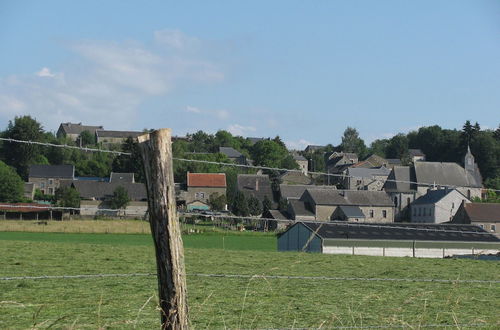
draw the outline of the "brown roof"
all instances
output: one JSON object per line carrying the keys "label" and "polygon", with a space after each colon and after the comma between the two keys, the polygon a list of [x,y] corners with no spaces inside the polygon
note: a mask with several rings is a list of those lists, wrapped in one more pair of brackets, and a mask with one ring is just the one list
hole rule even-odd
{"label": "brown roof", "polygon": [[33,212],[41,212],[50,210],[50,205],[34,203],[0,203],[0,209],[1,211],[12,212],[20,212],[24,213]]}
{"label": "brown roof", "polygon": [[225,173],[187,173],[187,186],[190,187],[226,187],[226,178]]}
{"label": "brown roof", "polygon": [[500,203],[465,203],[465,209],[472,223],[473,222],[500,222]]}

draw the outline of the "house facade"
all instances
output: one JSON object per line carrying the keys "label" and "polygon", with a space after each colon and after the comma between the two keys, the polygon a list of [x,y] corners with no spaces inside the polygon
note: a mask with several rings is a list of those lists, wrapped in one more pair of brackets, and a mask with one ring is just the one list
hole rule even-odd
{"label": "house facade", "polygon": [[362,190],[381,191],[391,171],[385,167],[381,166],[382,167],[376,168],[350,167],[346,170],[344,179],[343,184],[344,188],[348,190]]}
{"label": "house facade", "polygon": [[[377,222],[382,223],[394,221],[394,206],[388,194],[382,191],[362,191],[315,189],[307,189],[299,200],[289,204],[294,208],[295,204],[297,208],[308,210],[314,214],[314,220],[319,221],[326,221],[347,220],[361,222]],[[291,213],[296,213],[293,209]]]}
{"label": "house facade", "polygon": [[457,224],[469,224],[478,226],[500,238],[500,203],[462,203],[456,213],[451,222]]}
{"label": "house facade", "polygon": [[61,123],[56,134],[57,138],[67,138],[73,141],[77,141],[77,140],[82,132],[87,131],[93,135],[95,135],[97,130],[103,130],[103,126],[96,126],[82,125],[82,123],[72,123],[68,122],[66,123]]}
{"label": "house facade", "polygon": [[471,203],[462,193],[455,189],[439,189],[437,190],[430,190],[424,195],[415,200],[411,206],[411,223],[442,223],[451,221],[453,217],[462,203]]}
{"label": "house facade", "polygon": [[97,130],[95,134],[96,134],[96,142],[102,144],[106,145],[115,144],[121,144],[128,138],[137,139],[137,137],[144,134],[144,132],[132,131],[123,131],[101,130]]}
{"label": "house facade", "polygon": [[226,196],[226,178],[225,173],[189,173],[188,171],[187,176],[186,192],[184,196],[186,203],[187,210],[196,210],[194,209],[204,210],[209,209],[208,203],[211,195]]}
{"label": "house facade", "polygon": [[61,182],[67,180],[74,180],[74,165],[30,165],[29,171],[28,182],[33,184],[34,190],[39,189],[43,194],[50,195],[54,195],[56,190],[61,186]]}

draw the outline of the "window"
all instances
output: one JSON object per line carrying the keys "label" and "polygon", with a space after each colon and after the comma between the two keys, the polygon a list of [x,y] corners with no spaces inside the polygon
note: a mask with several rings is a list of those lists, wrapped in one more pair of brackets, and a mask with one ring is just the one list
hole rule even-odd
{"label": "window", "polygon": [[479,224],[480,228],[484,229],[484,225],[483,224]]}
{"label": "window", "polygon": [[40,185],[42,189],[45,188],[45,184],[43,181]]}
{"label": "window", "polygon": [[53,193],[53,188],[49,188],[48,191],[48,193],[52,195]]}
{"label": "window", "polygon": [[496,225],[493,225],[493,223],[490,227],[492,232],[495,232],[496,230]]}
{"label": "window", "polygon": [[374,211],[372,210],[370,210],[369,215],[370,213],[370,218],[373,218],[374,216]]}
{"label": "window", "polygon": [[205,193],[203,192],[199,192],[195,193],[195,198],[198,199],[204,199],[205,197]]}
{"label": "window", "polygon": [[382,211],[383,218],[387,218],[387,211],[385,210]]}
{"label": "window", "polygon": [[49,185],[52,185],[53,183],[53,179],[49,179],[48,182],[49,180]]}
{"label": "window", "polygon": [[394,197],[394,203],[397,208],[398,205],[398,198],[396,197]]}
{"label": "window", "polygon": [[454,203],[452,203],[452,209],[454,209]]}
{"label": "window", "polygon": [[407,206],[410,205],[411,200],[408,196],[407,201],[407,205],[406,203]]}
{"label": "window", "polygon": [[361,180],[357,180],[357,185],[361,185],[362,181]]}
{"label": "window", "polygon": [[467,197],[470,201],[471,197],[471,192],[469,188],[467,191]]}

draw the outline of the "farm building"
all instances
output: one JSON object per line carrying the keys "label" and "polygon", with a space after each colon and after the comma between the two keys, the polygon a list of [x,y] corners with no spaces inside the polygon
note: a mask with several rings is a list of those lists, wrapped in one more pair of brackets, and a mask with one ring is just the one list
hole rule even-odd
{"label": "farm building", "polygon": [[295,251],[316,252],[330,254],[340,254],[409,257],[441,258],[455,255],[500,253],[500,239],[477,226],[465,225],[437,224],[366,224],[339,222],[332,223],[310,222],[298,222],[278,236],[278,251]]}

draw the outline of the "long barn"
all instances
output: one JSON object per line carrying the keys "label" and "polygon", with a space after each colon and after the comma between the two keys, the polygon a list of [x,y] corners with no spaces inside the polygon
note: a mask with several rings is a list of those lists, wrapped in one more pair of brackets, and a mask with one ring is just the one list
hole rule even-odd
{"label": "long barn", "polygon": [[477,226],[465,225],[437,224],[369,224],[365,223],[361,224],[344,222],[297,222],[278,236],[278,251],[295,251],[314,252],[330,254],[341,254],[383,256],[441,258],[456,255],[485,254],[495,254],[500,253],[500,239]]}

